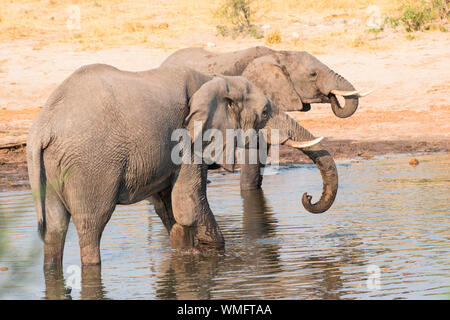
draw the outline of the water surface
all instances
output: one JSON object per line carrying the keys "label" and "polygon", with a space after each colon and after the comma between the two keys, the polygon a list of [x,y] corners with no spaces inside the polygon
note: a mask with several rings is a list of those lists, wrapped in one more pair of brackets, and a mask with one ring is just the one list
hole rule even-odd
{"label": "water surface", "polygon": [[[275,175],[265,176],[263,191],[241,194],[239,188],[239,174],[209,174],[208,199],[226,241],[226,252],[207,256],[182,255],[170,249],[168,235],[152,206],[146,202],[117,208],[102,237],[102,275],[90,281],[84,280],[81,288],[74,287],[68,298],[143,299],[448,299],[450,295],[450,155],[421,155],[418,167],[408,166],[408,157],[402,156],[364,161],[338,162],[340,187],[336,201],[329,211],[320,215],[313,215],[304,210],[300,202],[301,194],[307,190],[316,201],[321,191],[320,174],[313,165],[297,165],[283,168]],[[0,209],[4,216],[0,224],[0,238],[6,250],[0,251],[0,267],[7,267],[8,271],[0,271],[0,298],[34,299],[53,298],[52,289],[55,284],[50,278],[46,283],[42,269],[42,245],[36,231],[36,220],[30,191],[0,193]],[[77,234],[71,222],[67,236],[64,259],[65,285],[76,283],[77,268],[80,264]]]}

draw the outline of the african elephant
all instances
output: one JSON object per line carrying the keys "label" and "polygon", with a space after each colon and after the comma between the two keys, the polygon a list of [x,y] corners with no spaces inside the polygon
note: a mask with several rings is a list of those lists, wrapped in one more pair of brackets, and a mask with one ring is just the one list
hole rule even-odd
{"label": "african elephant", "polygon": [[[161,65],[183,65],[208,74],[218,74],[234,76],[241,75],[258,87],[279,107],[285,111],[309,111],[312,103],[330,103],[334,114],[341,118],[349,117],[357,110],[359,97],[368,94],[356,91],[352,84],[307,52],[291,51],[277,51],[266,47],[259,46],[248,49],[220,54],[211,52],[198,47],[180,49],[168,57]],[[261,188],[262,181],[261,164],[241,164],[241,190],[251,190]],[[345,104],[342,108],[335,95],[345,96]]]}
{"label": "african elephant", "polygon": [[[121,71],[111,66],[98,64],[83,67],[77,70],[54,91],[35,120],[29,133],[27,144],[27,159],[30,182],[35,202],[39,231],[44,243],[44,261],[46,267],[61,267],[66,231],[71,216],[78,234],[82,266],[100,265],[100,241],[102,233],[117,204],[132,204],[151,196],[157,212],[168,231],[171,247],[192,250],[203,248],[224,248],[224,239],[209,206],[206,195],[207,167],[205,161],[175,163],[172,152],[178,141],[173,141],[172,134],[177,129],[186,129],[190,134],[189,145],[197,143],[196,124],[201,123],[200,133],[213,128],[221,132],[238,129],[279,129],[279,142],[299,147],[316,163],[322,175],[324,188],[321,198],[316,204],[311,204],[311,197],[304,193],[303,204],[310,212],[321,212],[328,209],[333,202],[337,191],[337,171],[331,155],[318,144],[312,144],[313,136],[282,111],[255,86],[242,77],[215,77],[203,74],[186,67],[168,66],[141,72]],[[188,160],[193,160],[195,151]],[[201,140],[205,147],[209,143]]]}
{"label": "african elephant", "polygon": [[[367,94],[356,91],[352,84],[307,52],[301,51],[278,51],[262,46],[258,46],[238,51],[223,53],[215,53],[196,47],[180,49],[169,56],[161,65],[182,65],[190,67],[198,71],[209,74],[219,74],[233,76],[241,75],[258,87],[279,107],[285,111],[309,111],[312,103],[330,103],[332,109],[336,116],[343,118],[350,117],[356,110],[358,106],[358,98]],[[342,108],[335,96],[340,95],[345,97],[345,104]]]}

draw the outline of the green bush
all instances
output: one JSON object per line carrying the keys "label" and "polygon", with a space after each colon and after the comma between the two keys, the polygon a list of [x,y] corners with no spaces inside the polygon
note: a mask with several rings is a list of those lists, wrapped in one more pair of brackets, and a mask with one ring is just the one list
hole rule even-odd
{"label": "green bush", "polygon": [[426,28],[429,23],[431,23],[432,19],[431,12],[431,8],[422,2],[417,5],[413,5],[407,6],[404,10],[402,16],[399,18],[407,32],[418,31]]}
{"label": "green bush", "polygon": [[374,34],[374,39],[377,39],[378,34],[382,32],[384,29],[384,28],[382,25],[381,27],[371,28],[368,29],[367,32],[370,33]]}
{"label": "green bush", "polygon": [[448,2],[448,0],[432,0],[428,1],[409,1],[404,5],[402,7],[402,14],[398,17],[385,17],[384,24],[394,28],[400,25],[404,27],[407,32],[421,31],[422,30],[437,29],[443,31],[447,31],[444,24],[448,24],[448,20],[450,16],[450,12]]}
{"label": "green bush", "polygon": [[391,17],[387,16],[384,21],[384,25],[386,25],[394,29],[398,27],[400,23],[400,19],[398,18]]}
{"label": "green bush", "polygon": [[258,39],[263,37],[262,33],[252,22],[252,17],[253,11],[251,7],[252,0],[223,0],[222,5],[215,11],[215,15],[226,23],[216,26],[218,33],[224,36],[231,35],[233,38],[240,34],[243,35],[250,35]]}
{"label": "green bush", "polygon": [[444,22],[448,23],[448,21],[450,17],[450,10],[449,1],[447,0],[431,0],[431,5],[433,10],[433,14],[437,15],[437,18]]}

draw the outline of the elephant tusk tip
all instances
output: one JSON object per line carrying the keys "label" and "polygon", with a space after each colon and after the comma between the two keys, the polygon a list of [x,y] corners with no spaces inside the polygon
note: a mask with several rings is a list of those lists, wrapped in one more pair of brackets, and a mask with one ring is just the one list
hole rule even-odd
{"label": "elephant tusk tip", "polygon": [[317,144],[318,143],[322,140],[323,140],[324,137],[320,137],[309,141],[300,142],[291,140],[290,139],[285,142],[284,144],[298,149],[302,149],[310,147]]}
{"label": "elephant tusk tip", "polygon": [[368,95],[373,92],[373,90],[369,90],[369,91],[359,94],[359,97],[363,97]]}

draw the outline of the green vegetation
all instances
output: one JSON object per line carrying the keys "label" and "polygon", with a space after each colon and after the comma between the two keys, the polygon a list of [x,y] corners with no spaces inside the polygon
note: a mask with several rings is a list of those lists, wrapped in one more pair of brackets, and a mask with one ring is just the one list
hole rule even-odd
{"label": "green vegetation", "polygon": [[448,31],[445,26],[448,22],[450,15],[450,8],[447,0],[432,0],[430,1],[409,1],[402,6],[402,12],[400,16],[396,17],[386,17],[384,22],[391,27],[395,28],[401,25],[404,27],[405,31],[410,32],[428,30],[439,30],[444,32]]}
{"label": "green vegetation", "polygon": [[384,30],[384,28],[382,25],[381,27],[375,28],[370,28],[366,31],[369,33],[375,34],[374,35],[374,39],[377,39],[378,34]]}
{"label": "green vegetation", "polygon": [[264,37],[262,33],[252,22],[253,10],[251,6],[252,0],[224,0],[221,6],[215,11],[215,16],[223,20],[225,24],[215,26],[221,36],[226,36],[230,35],[234,38],[238,35],[249,35],[257,39]]}

